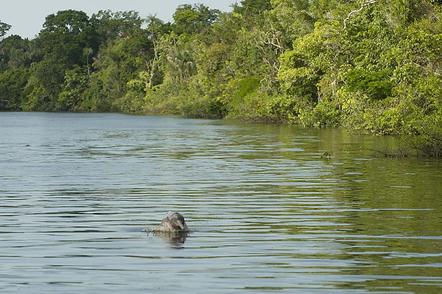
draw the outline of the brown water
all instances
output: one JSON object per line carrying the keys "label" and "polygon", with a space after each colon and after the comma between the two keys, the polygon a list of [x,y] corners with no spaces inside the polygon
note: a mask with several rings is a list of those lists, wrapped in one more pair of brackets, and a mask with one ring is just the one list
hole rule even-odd
{"label": "brown water", "polygon": [[[341,130],[312,130],[281,126],[247,125],[219,121],[189,120],[166,117],[149,117],[108,114],[68,114],[0,113],[0,293],[9,293],[354,293],[442,293],[442,163],[436,160],[411,159],[399,160],[379,157],[374,149],[383,150],[397,144],[393,139],[351,135]],[[192,231],[183,244],[146,234],[142,228],[156,225],[169,210],[183,212]],[[320,156],[326,151],[333,155],[329,160]]]}

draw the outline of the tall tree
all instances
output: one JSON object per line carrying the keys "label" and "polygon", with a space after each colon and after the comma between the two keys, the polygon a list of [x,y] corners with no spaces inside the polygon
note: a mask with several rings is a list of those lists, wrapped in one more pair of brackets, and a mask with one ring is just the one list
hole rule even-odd
{"label": "tall tree", "polygon": [[139,32],[144,22],[137,12],[133,11],[125,11],[113,12],[109,10],[102,10],[97,13],[92,15],[90,21],[99,38],[99,43],[102,45],[106,45],[106,43],[113,41],[119,38],[123,38],[128,36],[133,35]]}
{"label": "tall tree", "polygon": [[59,58],[59,62],[64,62],[68,67],[77,64],[84,65],[88,62],[85,55],[84,48],[91,48],[94,50],[98,49],[97,36],[86,13],[81,11],[69,10],[65,10],[48,16],[37,39],[37,45],[43,57],[48,56]]}
{"label": "tall tree", "polygon": [[220,13],[220,11],[216,9],[212,9],[202,4],[192,5],[186,4],[178,7],[175,12],[173,16],[174,21],[172,26],[175,33],[180,34],[184,33],[189,34],[199,33],[203,31],[208,29],[210,25],[216,21]]}

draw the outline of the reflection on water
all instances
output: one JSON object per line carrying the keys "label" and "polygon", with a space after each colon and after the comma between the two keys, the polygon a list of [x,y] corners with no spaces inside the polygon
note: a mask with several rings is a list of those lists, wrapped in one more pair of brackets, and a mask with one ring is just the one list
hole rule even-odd
{"label": "reflection on water", "polygon": [[188,232],[151,232],[147,231],[147,236],[151,235],[151,236],[160,238],[166,242],[172,247],[170,248],[183,248],[186,240],[188,238],[189,234]]}
{"label": "reflection on water", "polygon": [[[190,120],[162,117],[141,117],[107,114],[72,114],[0,113],[0,215],[2,222],[0,230],[0,293],[99,293],[112,291],[120,293],[207,293],[252,293],[277,291],[284,293],[440,293],[442,289],[442,240],[441,161],[403,160],[379,158],[374,150],[388,148],[398,143],[392,139],[350,135],[341,130],[311,130],[280,126],[246,125],[216,121]],[[157,225],[168,210],[183,212],[192,233],[188,236],[154,236],[142,230]]]}

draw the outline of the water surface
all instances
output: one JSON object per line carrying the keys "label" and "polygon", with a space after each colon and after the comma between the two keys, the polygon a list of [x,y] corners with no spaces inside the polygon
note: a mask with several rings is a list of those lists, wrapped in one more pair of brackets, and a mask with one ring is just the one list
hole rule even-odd
{"label": "water surface", "polygon": [[[382,158],[375,150],[385,150],[397,144],[393,139],[351,135],[341,130],[313,130],[282,126],[250,125],[219,121],[189,120],[171,117],[152,117],[99,114],[0,113],[0,293],[7,293],[280,293],[442,293],[442,239],[441,162],[436,160]],[[184,214],[192,231],[183,244],[146,234],[142,228],[156,225],[170,209]],[[330,152],[332,158],[321,158],[323,152]]]}

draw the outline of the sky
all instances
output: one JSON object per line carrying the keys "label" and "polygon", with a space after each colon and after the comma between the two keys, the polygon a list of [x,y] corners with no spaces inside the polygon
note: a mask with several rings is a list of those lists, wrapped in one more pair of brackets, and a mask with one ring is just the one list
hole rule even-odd
{"label": "sky", "polygon": [[1,0],[0,21],[10,24],[12,27],[8,35],[15,34],[19,35],[25,38],[34,38],[41,29],[47,15],[54,13],[60,10],[72,9],[85,11],[90,17],[91,14],[101,10],[123,11],[132,10],[139,12],[142,17],[146,17],[150,15],[155,15],[161,19],[167,21],[171,20],[174,12],[178,5],[185,4],[201,3],[213,8],[219,9],[223,11],[230,11],[232,5],[240,0]]}

